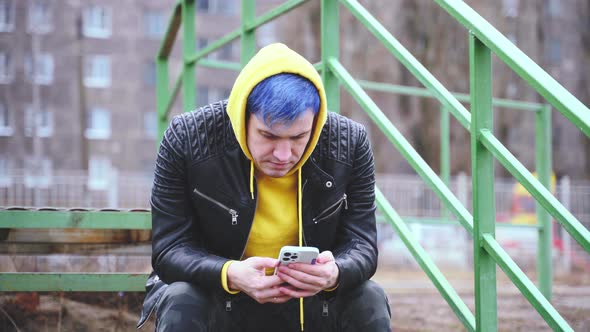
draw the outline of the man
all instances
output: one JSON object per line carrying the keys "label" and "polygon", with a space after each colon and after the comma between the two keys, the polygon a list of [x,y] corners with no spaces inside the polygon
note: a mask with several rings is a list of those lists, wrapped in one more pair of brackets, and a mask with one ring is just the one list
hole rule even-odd
{"label": "man", "polygon": [[[151,201],[153,226],[152,261],[154,272],[148,281],[146,298],[139,328],[156,307],[156,327],[159,331],[390,331],[390,314],[386,296],[381,288],[369,279],[375,273],[377,262],[373,157],[364,127],[335,113],[328,114],[324,89],[318,73],[308,61],[282,44],[273,44],[262,49],[244,68],[237,79],[227,102],[220,102],[174,117],[164,136],[158,155]],[[315,265],[299,263],[277,267],[279,250],[286,245],[318,247],[320,254]]]}

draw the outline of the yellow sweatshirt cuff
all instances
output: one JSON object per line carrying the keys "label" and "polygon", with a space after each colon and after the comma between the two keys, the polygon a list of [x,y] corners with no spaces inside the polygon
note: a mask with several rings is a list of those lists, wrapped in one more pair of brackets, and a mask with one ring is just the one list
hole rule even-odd
{"label": "yellow sweatshirt cuff", "polygon": [[236,294],[240,292],[229,289],[227,278],[227,271],[229,267],[234,261],[230,260],[231,261],[227,261],[223,266],[221,272],[221,282],[223,289],[227,292],[231,294]]}
{"label": "yellow sweatshirt cuff", "polygon": [[331,288],[325,289],[324,290],[324,291],[329,292],[335,291],[338,287],[339,285],[338,283],[337,285]]}

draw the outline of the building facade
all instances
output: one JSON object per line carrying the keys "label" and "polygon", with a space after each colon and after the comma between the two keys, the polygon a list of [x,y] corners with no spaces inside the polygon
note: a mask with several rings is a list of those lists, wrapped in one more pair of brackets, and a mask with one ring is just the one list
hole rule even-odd
{"label": "building facade", "polygon": [[[11,196],[6,192],[22,185],[21,191],[48,189],[57,185],[56,179],[60,177],[80,177],[79,183],[89,190],[106,190],[113,182],[113,173],[143,175],[149,183],[156,155],[156,82],[155,59],[176,0],[138,0],[126,1],[104,0],[0,0],[0,206],[61,204],[59,200],[22,200]],[[195,2],[197,47],[201,48],[239,26],[241,0],[199,0]],[[228,97],[237,73],[198,67],[197,72],[197,106]],[[239,40],[210,55],[212,59],[239,62]],[[179,31],[170,62],[171,80],[178,76],[180,67],[181,39]],[[277,1],[258,1],[258,11],[266,9]],[[181,101],[175,103],[172,113],[180,113]]]}

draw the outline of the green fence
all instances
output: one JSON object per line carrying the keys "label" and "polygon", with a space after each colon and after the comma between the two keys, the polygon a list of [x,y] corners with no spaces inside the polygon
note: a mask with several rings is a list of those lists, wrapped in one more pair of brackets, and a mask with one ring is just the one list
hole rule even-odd
{"label": "green fence", "polygon": [[[389,32],[355,0],[321,0],[321,62],[315,65],[322,75],[330,109],[338,111],[341,85],[349,92],[413,168],[437,195],[446,208],[474,238],[475,314],[471,312],[411,233],[402,219],[377,188],[377,204],[386,219],[392,226],[468,331],[497,331],[496,266],[501,268],[553,330],[568,331],[573,330],[549,302],[551,295],[551,236],[550,215],[554,217],[586,251],[590,252],[590,233],[549,191],[551,167],[550,108],[545,105],[492,99],[491,53],[495,54],[545,98],[547,102],[579,128],[586,136],[590,136],[590,110],[566,90],[484,19],[460,0],[434,0],[470,32],[470,95],[452,94]],[[239,70],[255,53],[255,29],[305,2],[291,0],[259,16],[255,16],[255,0],[242,0],[241,26],[198,52],[195,47],[195,2],[188,0],[181,0],[174,7],[164,40],[156,58],[158,126],[161,138],[168,121],[168,113],[181,90],[184,112],[195,108],[196,79],[194,70],[197,65],[213,68]],[[494,160],[498,160],[531,194],[538,201],[539,265],[540,285],[539,291],[495,240]],[[442,180],[427,164],[362,88],[436,98],[441,102],[443,142]],[[425,89],[405,87],[355,80],[339,61],[339,16],[340,4],[351,13],[424,85]],[[538,180],[515,158],[493,134],[492,105],[536,111],[536,148]],[[75,290],[108,290],[105,281],[121,283],[121,287],[136,290],[145,279],[144,275],[0,273],[0,290]],[[460,202],[444,183],[448,180],[448,146],[447,142],[449,113],[471,134],[473,216]],[[40,213],[0,211],[0,228],[19,228],[31,224],[46,227],[99,227],[94,221],[75,222],[66,214],[52,221]],[[168,61],[173,44],[182,26],[183,69],[169,90]],[[205,56],[239,37],[241,44],[241,63],[207,60]],[[115,216],[103,216],[109,227],[121,228],[125,213]],[[84,214],[76,218],[84,220],[100,215]],[[471,114],[460,102],[467,101],[471,104]],[[38,286],[37,281],[47,286]]]}

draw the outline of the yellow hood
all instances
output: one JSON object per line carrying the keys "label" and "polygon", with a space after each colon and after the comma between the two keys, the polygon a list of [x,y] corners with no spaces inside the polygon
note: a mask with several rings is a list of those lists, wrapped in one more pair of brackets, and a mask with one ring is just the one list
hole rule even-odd
{"label": "yellow hood", "polygon": [[254,87],[265,78],[282,73],[288,73],[297,74],[306,78],[313,83],[319,92],[320,100],[319,112],[316,116],[314,126],[310,140],[306,149],[300,160],[288,174],[292,174],[304,164],[317,144],[321,131],[327,117],[327,106],[324,88],[320,76],[311,63],[282,43],[275,43],[262,48],[248,63],[242,70],[235,82],[230,95],[227,107],[227,112],[233,127],[234,133],[242,150],[248,159],[252,160],[246,141],[246,111],[247,99]]}

